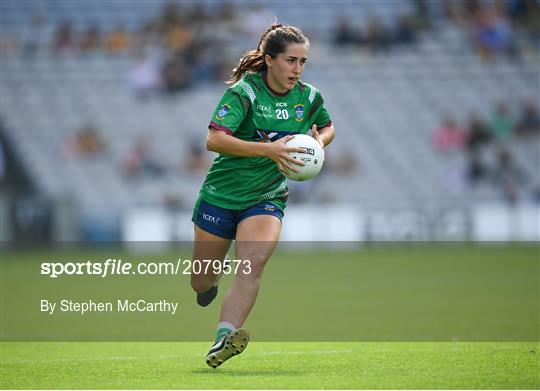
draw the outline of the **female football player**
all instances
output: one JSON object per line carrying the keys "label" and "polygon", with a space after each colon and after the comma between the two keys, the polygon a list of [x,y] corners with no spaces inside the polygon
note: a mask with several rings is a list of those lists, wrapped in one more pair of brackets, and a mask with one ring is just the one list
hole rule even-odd
{"label": "female football player", "polygon": [[[234,69],[228,83],[230,87],[226,90],[211,119],[207,139],[207,149],[219,153],[208,173],[195,206],[193,216],[195,235],[193,260],[224,260],[231,243],[235,240],[236,259],[243,262],[228,269],[236,272],[233,283],[223,300],[215,341],[206,358],[207,364],[214,368],[244,350],[249,340],[249,333],[242,327],[256,300],[263,270],[278,241],[288,193],[287,180],[283,173],[297,170],[301,163],[289,156],[289,152],[306,152],[301,148],[289,147],[285,144],[297,134],[306,134],[310,130],[313,137],[324,147],[333,140],[335,133],[330,117],[323,104],[323,98],[315,87],[300,80],[307,60],[309,41],[297,27],[273,23],[262,35],[257,49],[247,52]],[[206,273],[191,273],[191,284],[197,295],[197,303],[202,306],[208,306],[217,295],[220,274],[210,267]]]}

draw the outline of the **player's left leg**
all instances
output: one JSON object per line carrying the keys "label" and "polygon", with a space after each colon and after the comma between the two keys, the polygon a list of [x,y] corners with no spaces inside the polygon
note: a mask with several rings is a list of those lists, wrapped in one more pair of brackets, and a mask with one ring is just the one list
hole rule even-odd
{"label": "player's left leg", "polygon": [[235,245],[236,259],[250,262],[241,264],[229,292],[224,296],[220,318],[240,327],[243,325],[255,302],[259,291],[260,281],[264,268],[278,242],[281,229],[281,220],[274,215],[255,215],[245,219],[238,225]]}
{"label": "player's left leg", "polygon": [[224,297],[221,311],[220,324],[230,325],[231,329],[218,330],[216,342],[207,355],[207,364],[215,368],[230,358],[240,353],[246,348],[249,338],[247,330],[239,328],[243,325],[255,302],[259,291],[260,281],[264,267],[276,246],[278,241],[281,229],[281,215],[252,215],[242,220],[237,227],[236,244],[236,259],[243,261],[238,269],[235,279],[229,291]]}

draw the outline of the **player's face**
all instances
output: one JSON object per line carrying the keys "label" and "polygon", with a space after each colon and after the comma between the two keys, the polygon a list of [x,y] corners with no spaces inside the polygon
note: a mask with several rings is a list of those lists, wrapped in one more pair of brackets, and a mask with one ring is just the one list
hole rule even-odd
{"label": "player's face", "polygon": [[295,43],[287,45],[285,52],[281,53],[275,58],[273,59],[267,56],[268,76],[268,82],[271,88],[280,93],[284,93],[293,88],[303,72],[305,64],[307,60],[307,54],[308,48],[307,44],[297,44]]}

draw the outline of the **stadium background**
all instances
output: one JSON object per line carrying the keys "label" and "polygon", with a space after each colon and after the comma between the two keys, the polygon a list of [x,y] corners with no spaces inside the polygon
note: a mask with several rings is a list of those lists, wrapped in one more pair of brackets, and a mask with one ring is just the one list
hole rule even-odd
{"label": "stadium background", "polygon": [[[213,154],[205,151],[205,134],[210,115],[226,86],[222,83],[242,53],[256,46],[262,30],[274,19],[301,27],[312,41],[309,62],[303,79],[320,87],[339,134],[330,150],[324,171],[315,181],[291,184],[291,201],[283,238],[289,240],[537,240],[540,195],[538,125],[538,1],[367,1],[335,3],[240,2],[90,1],[3,1],[2,6],[2,240],[27,244],[34,241],[191,240],[190,212]],[[321,225],[336,229],[317,230]]]}
{"label": "stadium background", "polygon": [[[480,1],[357,1],[319,2],[135,1],[1,0],[0,138],[3,341],[84,340],[133,340],[118,336],[89,338],[72,328],[62,337],[49,335],[44,318],[18,310],[48,285],[35,273],[42,259],[87,259],[115,255],[130,257],[142,242],[153,242],[153,256],[176,253],[178,243],[192,239],[191,209],[213,155],[204,149],[208,121],[225,87],[224,81],[242,53],[255,47],[262,31],[274,20],[299,26],[312,41],[304,79],[320,88],[338,132],[320,177],[305,183],[290,183],[291,192],[281,241],[304,244],[300,249],[280,246],[265,274],[264,292],[248,324],[257,339],[248,352],[211,379],[201,367],[200,355],[209,344],[185,341],[181,345],[2,342],[2,388],[538,388],[538,310],[538,251],[540,207],[539,32],[540,2],[536,0]],[[188,284],[149,278],[138,287],[127,284],[99,292],[104,296],[117,294],[116,288],[193,299]],[[202,341],[212,334],[218,307],[202,312],[192,306],[183,314],[194,335],[180,340]],[[85,295],[79,280],[66,280],[61,287]],[[133,330],[149,330],[133,318]],[[320,367],[335,375],[321,378]],[[146,336],[137,340],[170,340]],[[296,326],[292,337],[285,326]],[[373,345],[349,342],[373,340]],[[299,306],[290,307],[291,296]],[[96,328],[86,323],[85,332]]]}

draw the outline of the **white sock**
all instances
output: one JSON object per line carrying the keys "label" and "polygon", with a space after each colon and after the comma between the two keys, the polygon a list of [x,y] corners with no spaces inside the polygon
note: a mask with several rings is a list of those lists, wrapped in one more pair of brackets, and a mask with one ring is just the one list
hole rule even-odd
{"label": "white sock", "polygon": [[217,326],[216,339],[217,340],[221,339],[222,337],[226,335],[230,332],[236,330],[235,326],[229,322],[223,321],[225,322],[219,322]]}

